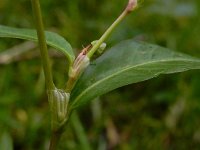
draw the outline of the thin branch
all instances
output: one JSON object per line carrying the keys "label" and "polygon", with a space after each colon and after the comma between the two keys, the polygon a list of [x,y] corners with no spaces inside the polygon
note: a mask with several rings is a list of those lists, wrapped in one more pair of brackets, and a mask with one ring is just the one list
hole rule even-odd
{"label": "thin branch", "polygon": [[129,1],[126,7],[119,17],[113,22],[113,23],[105,32],[95,44],[88,53],[89,54],[87,54],[90,59],[96,51],[100,46],[109,36],[112,32],[123,19],[134,10],[137,8],[137,0],[129,0]]}

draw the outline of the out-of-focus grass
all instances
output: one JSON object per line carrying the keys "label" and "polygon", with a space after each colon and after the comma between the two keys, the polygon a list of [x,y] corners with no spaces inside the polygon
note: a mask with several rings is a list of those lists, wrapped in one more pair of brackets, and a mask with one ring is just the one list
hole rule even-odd
{"label": "out-of-focus grass", "polygon": [[[200,82],[199,71],[191,71],[183,73],[161,76],[151,80],[120,88],[101,97],[99,103],[96,102],[86,105],[80,109],[81,113],[80,117],[85,128],[90,142],[93,149],[102,149],[106,147],[113,149],[125,150],[140,149],[150,150],[154,149],[159,150],[169,149],[184,150],[192,149],[196,150],[200,149],[200,122],[199,118],[200,114]],[[0,65],[0,128],[2,132],[0,134],[0,149],[4,149],[7,145],[16,149],[45,149],[48,145],[50,133],[50,121],[47,98],[44,88],[44,78],[42,74],[40,61],[38,57],[31,58],[39,51],[35,50],[25,55],[28,60],[19,57],[18,61],[5,65]],[[157,44],[190,54],[200,58],[200,25],[200,2],[197,0],[186,1],[188,0],[149,0],[142,3],[137,11],[129,16],[113,33],[108,41],[108,48],[124,39],[133,38],[138,39]],[[46,29],[57,32],[66,38],[72,45],[76,49],[80,49],[85,45],[98,38],[119,14],[125,5],[126,0],[112,0],[108,1],[104,0],[99,1],[95,0],[51,1],[42,0],[41,2]],[[34,28],[31,9],[30,1],[22,0],[15,1],[5,0],[0,0],[0,24],[18,27],[25,27]],[[55,81],[60,88],[65,85],[67,64],[63,58],[52,58]],[[64,134],[60,145],[60,149],[81,149],[76,137],[71,126],[69,126]],[[21,40],[0,39],[0,52],[22,42]]]}

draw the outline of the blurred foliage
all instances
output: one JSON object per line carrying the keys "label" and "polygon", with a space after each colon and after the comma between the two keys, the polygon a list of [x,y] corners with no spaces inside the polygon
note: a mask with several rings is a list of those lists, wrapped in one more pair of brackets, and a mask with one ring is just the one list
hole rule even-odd
{"label": "blurred foliage", "polygon": [[[150,150],[186,150],[191,149],[196,150],[200,149],[200,79],[199,75],[200,71],[191,71],[172,75],[164,75],[154,79],[120,88],[102,96],[90,104],[86,105],[79,110],[82,123],[85,129],[92,148],[100,150],[108,149],[125,150],[139,149]],[[13,149],[20,150],[47,149],[50,135],[50,121],[47,97],[44,88],[44,79],[37,48],[20,56],[10,64],[0,64],[0,149],[8,150]],[[133,38],[157,44],[198,57],[200,57],[200,0],[148,0],[140,3],[140,8],[134,13],[129,16],[125,20],[113,33],[107,42],[109,47],[124,39]],[[46,29],[57,32],[66,38],[72,45],[76,49],[80,49],[99,37],[121,12],[126,3],[126,0],[83,0],[64,0],[66,1],[41,0],[42,10]],[[13,1],[7,0],[0,0],[0,24],[16,27],[23,27],[34,28],[34,23],[32,17],[30,1],[24,0]],[[67,77],[67,64],[64,57],[53,57],[52,61],[54,78],[58,87],[64,87]],[[70,124],[67,128],[60,143],[60,149],[68,149],[72,150],[81,149],[72,125]],[[22,43],[24,41],[9,39],[0,39],[0,52],[4,52],[15,45]]]}

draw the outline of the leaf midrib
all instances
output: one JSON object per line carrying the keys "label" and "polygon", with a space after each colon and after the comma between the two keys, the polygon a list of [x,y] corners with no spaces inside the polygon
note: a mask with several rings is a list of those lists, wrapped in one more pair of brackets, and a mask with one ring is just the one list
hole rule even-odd
{"label": "leaf midrib", "polygon": [[[153,62],[149,62],[136,65],[132,67],[127,67],[122,70],[116,72],[109,76],[108,76],[101,80],[96,82],[86,89],[80,94],[79,95],[74,101],[75,102],[72,102],[71,106],[73,106],[82,96],[83,95],[92,88],[101,83],[104,82],[104,81],[109,79],[117,75],[118,74],[119,74],[126,71],[130,70],[134,68],[138,68],[137,67],[146,65],[156,63],[159,61],[151,61]],[[194,61],[186,59],[176,59],[175,61],[181,61],[194,62]],[[173,59],[168,59],[170,60],[161,60],[158,62],[167,62],[174,61]],[[196,62],[200,62],[200,61],[196,60],[195,60]]]}

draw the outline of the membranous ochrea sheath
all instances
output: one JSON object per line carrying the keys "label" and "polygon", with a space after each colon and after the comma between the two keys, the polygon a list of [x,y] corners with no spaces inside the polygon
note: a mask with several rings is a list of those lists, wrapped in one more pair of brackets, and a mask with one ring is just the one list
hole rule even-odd
{"label": "membranous ochrea sheath", "polygon": [[61,124],[65,122],[67,114],[68,102],[69,102],[70,94],[65,92],[64,90],[59,89],[55,89],[53,90],[49,90],[48,93],[50,107],[52,120],[52,125],[54,129],[60,126]]}

